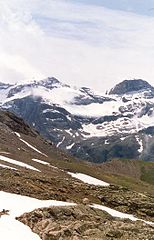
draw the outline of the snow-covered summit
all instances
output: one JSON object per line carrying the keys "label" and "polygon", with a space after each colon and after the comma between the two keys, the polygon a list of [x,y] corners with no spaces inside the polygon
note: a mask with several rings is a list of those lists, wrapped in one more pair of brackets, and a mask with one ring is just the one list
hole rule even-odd
{"label": "snow-covered summit", "polygon": [[51,104],[56,104],[60,106],[62,106],[66,103],[70,103],[73,105],[87,105],[93,103],[102,103],[105,101],[109,101],[112,99],[108,97],[96,94],[89,89],[85,88],[77,89],[79,88],[68,86],[70,85],[64,84],[55,78],[53,77],[49,77],[49,78],[38,81],[34,81],[30,83],[26,84],[10,85],[3,85],[2,84],[3,88],[0,87],[0,90],[3,95],[0,100],[2,106],[3,105],[11,101],[24,98],[28,96],[41,97],[43,101],[47,102]]}
{"label": "snow-covered summit", "polygon": [[[115,142],[119,141],[121,150],[121,144],[128,145],[127,140],[130,138],[135,140],[129,140],[133,145],[131,148],[135,146],[136,151],[132,154],[135,157],[141,156],[147,146],[147,142],[153,142],[153,134],[146,134],[146,138],[142,136],[146,133],[148,129],[154,126],[154,88],[147,82],[140,79],[138,80],[126,80],[114,87],[109,94],[104,95],[96,92],[89,88],[85,87],[78,88],[67,85],[52,77],[43,80],[30,82],[32,83],[17,85],[0,88],[0,106],[14,112],[26,120],[30,125],[35,127],[44,137],[48,138],[52,141],[59,147],[68,150],[79,157],[90,159],[94,159],[93,155],[96,156],[96,149],[105,147],[105,151],[110,152],[109,148],[114,146]],[[123,153],[118,155],[123,156],[126,151]],[[105,159],[107,159],[111,156],[107,155]],[[102,158],[100,154],[97,158]],[[118,150],[114,150],[113,154]]]}

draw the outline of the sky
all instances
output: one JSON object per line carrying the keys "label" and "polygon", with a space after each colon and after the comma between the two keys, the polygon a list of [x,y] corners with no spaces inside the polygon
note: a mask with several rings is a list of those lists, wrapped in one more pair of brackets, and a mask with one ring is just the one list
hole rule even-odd
{"label": "sky", "polygon": [[78,86],[86,86],[104,92],[125,79],[136,79],[141,78],[154,85],[154,0],[69,0],[0,0],[0,82],[21,83],[53,76],[65,83]]}

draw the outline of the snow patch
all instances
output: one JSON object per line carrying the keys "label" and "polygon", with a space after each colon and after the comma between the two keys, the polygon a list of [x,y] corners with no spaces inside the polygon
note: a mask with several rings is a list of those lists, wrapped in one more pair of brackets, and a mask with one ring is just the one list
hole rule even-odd
{"label": "snow patch", "polygon": [[2,164],[0,164],[0,167],[5,168],[16,170],[18,169]]}
{"label": "snow patch", "polygon": [[144,148],[143,149],[143,144],[142,139],[141,139],[137,136],[136,135],[136,139],[140,147],[139,146],[138,152],[141,153],[142,153],[142,152]]}
{"label": "snow patch", "polygon": [[[111,136],[117,134],[121,134],[121,133],[125,134],[129,132],[130,133],[135,133],[137,132],[136,125],[136,121],[135,123],[133,119],[125,118],[127,117],[123,117],[116,120],[117,121],[104,122],[101,124],[92,124],[94,123],[87,124],[83,124],[83,130],[86,134],[84,136],[85,138],[98,137],[104,137]],[[88,132],[88,136],[87,134]]]}
{"label": "snow patch", "polygon": [[19,133],[15,132],[15,133],[20,139],[21,135]]}
{"label": "snow patch", "polygon": [[73,147],[75,143],[73,143],[69,145],[65,148],[68,150],[69,150]]}
{"label": "snow patch", "polygon": [[59,168],[51,165],[50,164],[50,163],[37,159],[33,158],[32,160],[41,164],[46,165],[54,169],[58,169]]}
{"label": "snow patch", "polygon": [[30,144],[21,138],[19,139],[29,147],[35,151],[41,154],[41,155],[45,155],[43,156],[49,157],[47,155],[38,150],[38,149],[34,147]]}
{"label": "snow patch", "polygon": [[33,158],[32,160],[41,164],[47,165],[51,165],[49,163],[38,159]]}
{"label": "snow patch", "polygon": [[90,206],[97,209],[99,209],[108,213],[112,216],[115,217],[123,219],[130,219],[132,221],[138,221],[138,220],[143,222],[147,224],[154,225],[154,223],[153,222],[145,221],[141,219],[139,219],[130,214],[123,213],[107,207],[102,205],[94,204]]}
{"label": "snow patch", "polygon": [[84,182],[85,183],[86,183],[97,186],[109,186],[110,184],[103,181],[90,176],[85,174],[79,173],[78,173],[66,172],[73,177],[78,179]]}
{"label": "snow patch", "polygon": [[105,140],[105,143],[103,144],[108,145],[109,144],[108,140]]}
{"label": "snow patch", "polygon": [[0,160],[13,164],[23,167],[36,171],[41,172],[39,170],[25,163],[21,162],[18,161],[4,156],[0,155]]}
{"label": "snow patch", "polygon": [[65,135],[62,139],[62,141],[57,144],[57,148],[58,147],[62,144],[65,139]]}
{"label": "snow patch", "polygon": [[32,211],[37,208],[47,207],[54,206],[71,206],[75,205],[74,203],[62,202],[54,200],[40,200],[28,197],[15,194],[8,193],[1,191],[0,192],[0,207],[1,207],[0,211],[4,209],[9,210],[9,215],[2,215],[0,219],[0,233],[1,239],[6,240],[12,239],[15,240],[40,240],[39,236],[37,234],[33,233],[29,227],[18,221],[14,218],[23,214],[23,213]]}

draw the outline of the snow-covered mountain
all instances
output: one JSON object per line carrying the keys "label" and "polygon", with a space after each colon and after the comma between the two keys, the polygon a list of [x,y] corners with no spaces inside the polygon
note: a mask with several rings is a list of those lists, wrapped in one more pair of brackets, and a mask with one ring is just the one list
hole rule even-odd
{"label": "snow-covered mountain", "polygon": [[55,143],[57,147],[65,149],[77,157],[96,162],[102,162],[112,158],[120,157],[123,158],[142,158],[146,160],[154,161],[154,155],[153,151],[154,143],[154,88],[148,83],[140,79],[136,80],[126,80],[115,86],[108,94],[104,95],[97,93],[86,87],[78,88],[63,84],[54,78],[49,78],[39,81],[35,81],[27,84],[19,85],[12,85],[0,83],[0,107],[14,112],[25,120],[45,137]]}

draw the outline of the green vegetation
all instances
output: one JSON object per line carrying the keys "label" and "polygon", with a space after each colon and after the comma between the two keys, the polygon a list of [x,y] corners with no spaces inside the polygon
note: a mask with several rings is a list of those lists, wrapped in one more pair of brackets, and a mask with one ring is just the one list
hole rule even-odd
{"label": "green vegetation", "polygon": [[141,180],[154,185],[154,163],[146,163],[142,162],[141,173]]}

